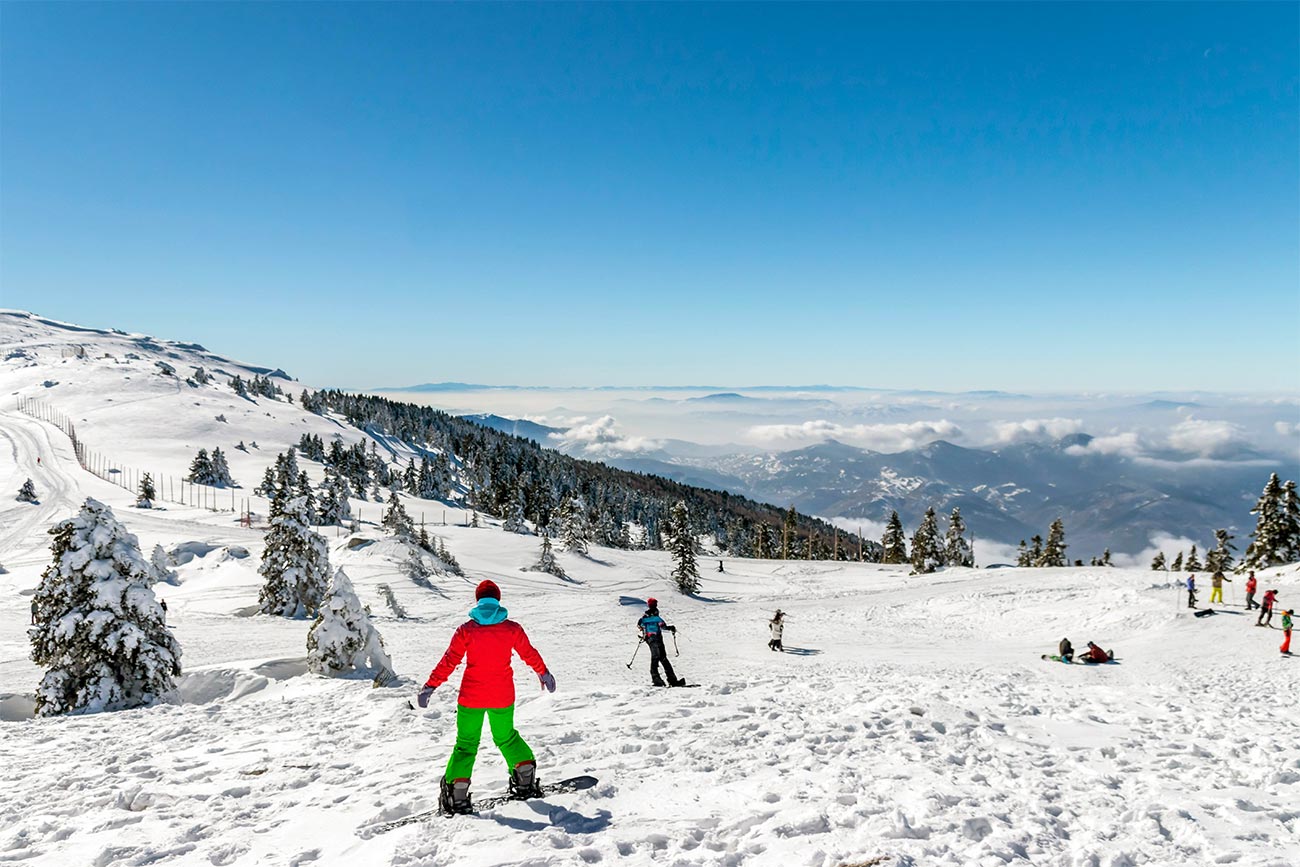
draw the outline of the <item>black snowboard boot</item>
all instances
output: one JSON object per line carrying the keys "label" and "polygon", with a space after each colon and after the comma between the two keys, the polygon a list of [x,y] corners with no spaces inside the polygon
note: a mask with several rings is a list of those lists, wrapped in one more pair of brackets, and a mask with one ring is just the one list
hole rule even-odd
{"label": "black snowboard boot", "polygon": [[685,679],[680,678],[675,680],[671,681],[671,687],[683,687],[687,685]]}
{"label": "black snowboard boot", "polygon": [[542,797],[542,792],[536,776],[536,761],[526,761],[517,765],[511,773],[508,789],[508,793],[512,798],[523,799],[538,797]]}
{"label": "black snowboard boot", "polygon": [[462,778],[452,781],[448,781],[444,778],[441,782],[439,808],[441,812],[448,815],[472,813],[472,806],[469,796],[470,779]]}

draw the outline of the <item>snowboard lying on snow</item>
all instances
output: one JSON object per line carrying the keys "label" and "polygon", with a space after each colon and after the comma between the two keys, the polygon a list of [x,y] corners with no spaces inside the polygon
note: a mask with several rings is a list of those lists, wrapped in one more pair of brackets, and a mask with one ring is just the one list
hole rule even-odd
{"label": "snowboard lying on snow", "polygon": [[[1096,662],[1082,659],[1076,656],[1073,664],[1083,665],[1116,664],[1117,660],[1112,658],[1104,662]],[[1067,660],[1058,655],[1042,654],[1041,659],[1048,660],[1070,664]]]}
{"label": "snowboard lying on snow", "polygon": [[[368,835],[383,833],[401,827],[442,817],[448,817],[455,814],[446,814],[435,808],[398,819],[367,826],[362,829]],[[571,793],[591,788],[597,784],[597,778],[587,775],[580,775],[556,782],[541,785],[542,796],[547,796]],[[527,800],[506,794],[472,799],[472,813],[495,808],[514,801]]]}

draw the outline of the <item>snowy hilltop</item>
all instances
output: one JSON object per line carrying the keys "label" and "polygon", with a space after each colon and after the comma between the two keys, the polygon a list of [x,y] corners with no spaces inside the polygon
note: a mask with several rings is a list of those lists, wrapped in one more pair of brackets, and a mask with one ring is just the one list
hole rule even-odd
{"label": "snowy hilltop", "polygon": [[[1184,573],[1103,567],[981,568],[951,565],[967,555],[964,535],[937,526],[925,550],[948,564],[926,575],[909,563],[850,562],[848,538],[813,520],[552,456],[526,440],[387,402],[315,390],[275,370],[228,361],[199,347],[0,312],[0,528],[0,858],[33,864],[418,865],[972,865],[1300,864],[1300,723],[1294,711],[1300,669],[1281,651],[1283,614],[1300,598],[1297,564],[1256,570],[1259,595],[1276,590],[1275,617],[1246,610],[1246,575],[1228,571],[1218,600],[1189,606]],[[477,812],[436,816],[451,762]],[[475,721],[482,727],[476,763],[452,748]],[[736,556],[770,518],[767,557]],[[1095,666],[1080,662],[1090,640],[1115,657]],[[653,686],[652,661],[663,663],[678,688]],[[1052,660],[1066,637],[1079,654],[1071,665]],[[546,786],[582,774],[596,781],[556,792]],[[512,788],[537,797],[491,803]],[[99,642],[98,623],[126,640]],[[453,650],[471,648],[469,674]]]}

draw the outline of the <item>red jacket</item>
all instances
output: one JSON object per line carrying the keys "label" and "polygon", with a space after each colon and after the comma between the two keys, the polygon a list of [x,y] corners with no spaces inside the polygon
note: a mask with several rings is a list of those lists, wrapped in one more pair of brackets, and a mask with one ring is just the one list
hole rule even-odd
{"label": "red jacket", "polygon": [[1255,594],[1257,587],[1257,579],[1250,577],[1246,583],[1246,592],[1250,594]]}
{"label": "red jacket", "polygon": [[458,697],[459,705],[471,708],[504,708],[514,705],[515,695],[511,658],[512,650],[540,676],[548,670],[545,663],[529,641],[523,628],[509,619],[489,626],[470,620],[457,629],[447,650],[431,673],[426,685],[435,688],[445,683],[464,658],[468,658]]}
{"label": "red jacket", "polygon": [[1095,646],[1085,651],[1083,658],[1094,662],[1103,663],[1108,662],[1109,658],[1105,650],[1099,647]]}
{"label": "red jacket", "polygon": [[1270,590],[1263,595],[1263,608],[1266,610],[1273,608],[1277,597],[1277,593]]}

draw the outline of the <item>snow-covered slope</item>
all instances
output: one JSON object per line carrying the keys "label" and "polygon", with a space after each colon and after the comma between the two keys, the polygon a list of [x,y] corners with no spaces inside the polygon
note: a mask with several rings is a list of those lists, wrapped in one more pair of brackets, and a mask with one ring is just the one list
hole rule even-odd
{"label": "snow-covered slope", "polygon": [[[952,571],[916,578],[895,567],[797,561],[705,561],[703,594],[690,600],[670,593],[665,554],[594,549],[589,557],[559,554],[571,581],[520,569],[536,559],[536,537],[503,533],[497,524],[435,527],[468,574],[413,581],[400,567],[407,549],[368,524],[352,537],[329,529],[332,563],[345,567],[375,616],[405,686],[374,690],[368,681],[323,679],[303,673],[307,623],[254,616],[262,535],[223,513],[176,505],[136,510],[131,493],[81,469],[60,429],[13,410],[16,395],[39,396],[73,416],[80,436],[129,463],[179,475],[200,444],[228,451],[236,479],[250,489],[276,451],[334,423],[278,401],[245,402],[224,390],[176,384],[149,369],[155,361],[234,368],[197,350],[104,332],[79,339],[118,358],[63,358],[59,326],[27,319],[21,345],[0,332],[0,359],[17,347],[27,354],[0,363],[0,648],[0,861],[37,864],[754,865],[946,865],[1300,864],[1300,723],[1296,716],[1297,663],[1278,654],[1281,632],[1256,628],[1237,602],[1214,617],[1192,618],[1178,591],[1150,572],[1109,569]],[[178,704],[84,718],[30,720],[30,694],[40,674],[25,656],[29,595],[48,559],[46,528],[90,495],[109,503],[147,549],[159,542],[178,556],[179,586],[161,586],[186,669]],[[519,728],[537,752],[543,780],[589,772],[602,781],[592,790],[374,834],[370,825],[434,807],[438,780],[453,739],[456,677],[423,712],[406,705],[472,604],[473,586],[491,577],[560,682],[556,695],[541,694],[533,674],[516,665]],[[680,630],[675,666],[699,689],[651,689],[644,649],[629,670],[641,601],[652,594]],[[1118,665],[1085,668],[1041,661],[1063,636],[1115,649]],[[484,796],[504,788],[505,768],[485,735],[473,788]],[[777,606],[789,612],[785,655],[768,651],[766,621]],[[1300,596],[1300,576],[1293,568],[1263,575],[1288,605]],[[16,503],[11,494],[28,475],[37,483],[40,505]],[[248,455],[231,449],[240,439],[262,446]]]}

